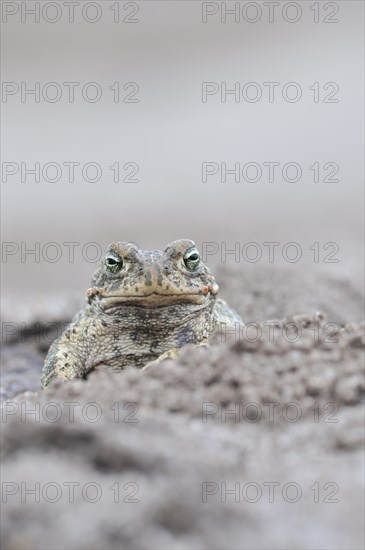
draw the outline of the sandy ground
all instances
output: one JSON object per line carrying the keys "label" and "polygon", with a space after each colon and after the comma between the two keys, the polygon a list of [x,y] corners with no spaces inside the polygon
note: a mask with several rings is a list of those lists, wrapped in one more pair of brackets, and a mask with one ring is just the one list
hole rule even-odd
{"label": "sandy ground", "polygon": [[[20,86],[2,105],[3,165],[16,171],[2,182],[3,295],[1,376],[2,426],[2,549],[261,549],[364,549],[363,358],[363,198],[363,2],[352,0],[329,2],[211,2],[148,1],[96,2],[103,7],[100,21],[90,24],[82,18],[83,2],[76,2],[75,20],[71,22],[65,2],[57,2],[63,15],[52,24],[42,14],[38,24],[23,2],[7,2],[2,29],[2,74],[4,82]],[[51,341],[81,305],[94,269],[92,243],[103,254],[108,244],[116,240],[134,241],[144,249],[164,248],[169,241],[184,237],[194,239],[200,251],[209,243],[219,245],[219,253],[208,257],[224,297],[247,321],[257,323],[248,334],[215,337],[209,350],[185,349],[180,358],[142,372],[95,372],[88,380],[53,386],[40,393],[40,371]],[[223,250],[258,242],[267,260],[267,243],[277,244],[274,264],[229,261],[219,266]],[[303,254],[297,264],[278,263],[288,242],[299,244]],[[262,15],[257,22],[222,13],[234,6],[254,18],[257,4],[262,4]],[[83,98],[84,84],[95,82],[103,94],[96,103]],[[257,101],[230,93],[238,85],[242,92],[251,82],[261,95]],[[61,85],[61,101],[47,101],[43,94],[51,82]],[[98,182],[83,172],[90,162],[103,172]],[[138,84],[137,102],[125,102],[128,84]],[[204,100],[205,84],[215,83],[220,91]],[[133,5],[139,7],[133,25],[123,22]],[[66,83],[77,83],[74,102],[68,100]],[[54,169],[43,175],[49,163],[59,166],[62,177],[53,179]],[[219,10],[203,22],[204,3]],[[40,102],[23,91],[40,87]],[[253,163],[262,174],[257,181],[248,166]],[[203,178],[207,163],[219,172]],[[119,85],[121,94],[117,102],[110,86]],[[296,24],[291,22],[296,6],[302,14]],[[54,17],[54,2],[47,2],[49,19]],[[130,181],[129,163],[139,170]],[[116,25],[114,12],[121,3],[120,20]],[[292,103],[292,85],[301,93]],[[70,177],[69,164],[76,163],[75,177]],[[334,247],[336,263],[327,263]],[[289,168],[296,164],[299,180]],[[238,166],[239,174],[225,173]],[[117,179],[112,166],[121,168]]]}
{"label": "sandy ground", "polygon": [[[240,336],[217,334],[208,350],[186,348],[177,360],[170,360],[142,372],[129,370],[119,374],[97,371],[86,380],[51,386],[39,393],[39,377],[44,355],[58,327],[69,320],[81,298],[76,296],[44,297],[18,306],[4,304],[4,320],[15,324],[3,347],[2,374],[3,423],[2,430],[3,468],[2,549],[117,549],[121,548],[256,549],[359,549],[364,547],[363,365],[364,337],[361,287],[349,278],[276,266],[264,267],[260,265],[245,270],[244,280],[235,266],[221,266],[216,273],[223,295],[247,322],[258,322]],[[46,331],[38,330],[54,321],[59,323]],[[18,330],[20,322],[27,322],[27,330]],[[266,320],[278,320],[269,326]]]}

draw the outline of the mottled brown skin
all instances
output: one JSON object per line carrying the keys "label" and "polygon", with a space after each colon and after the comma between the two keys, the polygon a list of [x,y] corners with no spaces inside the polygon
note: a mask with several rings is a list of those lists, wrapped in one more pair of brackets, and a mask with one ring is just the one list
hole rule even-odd
{"label": "mottled brown skin", "polygon": [[90,288],[87,292],[87,304],[75,317],[63,334],[50,347],[43,369],[42,387],[46,387],[52,380],[68,380],[85,377],[94,369],[102,366],[118,370],[128,367],[142,368],[154,361],[175,355],[177,351],[186,344],[201,345],[206,343],[210,334],[217,328],[218,323],[233,324],[242,321],[234,311],[230,310],[225,302],[217,298],[218,286],[208,268],[201,262],[193,240],[177,240],[168,245],[164,251],[143,251],[133,244],[121,242],[111,244],[105,257],[93,277]]}

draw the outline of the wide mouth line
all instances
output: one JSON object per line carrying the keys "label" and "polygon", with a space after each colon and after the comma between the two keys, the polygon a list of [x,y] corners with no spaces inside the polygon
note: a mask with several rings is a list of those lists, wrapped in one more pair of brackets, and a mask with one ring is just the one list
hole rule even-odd
{"label": "wide mouth line", "polygon": [[203,296],[209,294],[207,293],[201,292],[197,292],[181,293],[166,293],[152,292],[148,294],[138,294],[134,295],[128,294],[125,295],[121,294],[117,295],[113,295],[101,296],[101,300],[116,299],[116,300],[126,298],[124,299],[147,298],[152,296],[169,297],[174,297],[197,296]]}
{"label": "wide mouth line", "polygon": [[150,294],[142,295],[116,295],[100,297],[100,304],[103,309],[110,309],[125,306],[138,306],[159,308],[160,307],[166,307],[178,303],[184,303],[202,306],[209,301],[210,292],[206,293],[198,292],[175,294],[164,294],[156,292],[151,292]]}

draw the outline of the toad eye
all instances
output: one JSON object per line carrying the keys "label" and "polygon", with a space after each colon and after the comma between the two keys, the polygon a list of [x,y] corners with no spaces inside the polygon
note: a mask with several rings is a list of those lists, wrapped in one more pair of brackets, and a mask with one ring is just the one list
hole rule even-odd
{"label": "toad eye", "polygon": [[123,261],[118,255],[114,254],[110,254],[106,256],[105,261],[105,265],[107,270],[112,273],[116,273],[116,272],[120,271],[123,266]]}
{"label": "toad eye", "polygon": [[194,271],[199,266],[200,260],[200,256],[198,250],[195,248],[193,248],[189,250],[184,254],[183,260],[185,267],[190,271]]}

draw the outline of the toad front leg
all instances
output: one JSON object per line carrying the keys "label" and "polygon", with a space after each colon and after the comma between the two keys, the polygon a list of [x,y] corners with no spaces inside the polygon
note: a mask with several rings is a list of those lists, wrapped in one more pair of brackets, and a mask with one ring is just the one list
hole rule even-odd
{"label": "toad front leg", "polygon": [[214,324],[216,329],[221,329],[225,326],[230,327],[234,327],[238,325],[245,325],[238,313],[228,306],[228,305],[225,301],[221,299],[217,299],[214,308],[213,314],[214,320]]}
{"label": "toad front leg", "polygon": [[104,320],[94,318],[86,312],[80,312],[74,319],[63,334],[51,345],[43,368],[41,381],[43,389],[54,379],[65,381],[80,378],[84,378],[93,370],[98,367],[105,366],[119,371],[125,366],[123,356],[124,347],[120,340],[120,335],[118,330],[109,325]]}
{"label": "toad front leg", "polygon": [[49,350],[47,356],[42,372],[42,376],[41,380],[42,388],[45,388],[52,381],[56,379],[65,381],[78,378],[82,378],[86,375],[87,371],[85,359],[85,346],[80,334],[82,329],[77,323],[72,323],[58,339],[54,341]]}
{"label": "toad front leg", "polygon": [[[183,350],[183,348],[174,348],[172,349],[167,351],[163,353],[156,359],[148,362],[142,369],[143,370],[144,370],[153,366],[159,365],[162,361],[169,359],[177,359]],[[198,347],[207,348],[208,346],[206,341],[203,341],[197,344],[193,344],[193,347]]]}

